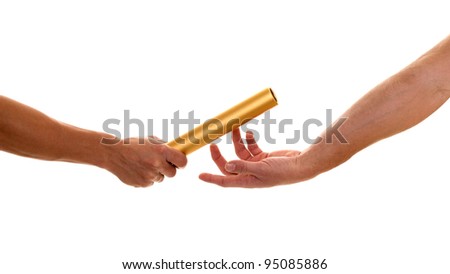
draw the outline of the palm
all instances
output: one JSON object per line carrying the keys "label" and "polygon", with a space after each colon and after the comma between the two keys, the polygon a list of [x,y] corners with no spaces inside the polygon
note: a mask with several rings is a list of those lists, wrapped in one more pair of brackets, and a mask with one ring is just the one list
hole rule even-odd
{"label": "palm", "polygon": [[[252,133],[247,131],[246,137],[247,147],[242,140],[239,129],[234,129],[232,138],[235,149],[236,154],[239,159],[251,162],[264,162],[268,164],[268,168],[272,168],[272,161],[268,158],[279,157],[294,157],[300,155],[300,151],[292,150],[281,150],[268,153],[261,150],[257,144]],[[228,161],[224,158],[219,149],[216,145],[211,145],[211,154],[212,158],[218,167],[224,175],[234,175],[227,171],[225,167]],[[241,175],[244,176],[250,176],[248,175]]]}
{"label": "palm", "polygon": [[241,137],[239,129],[235,129],[233,132],[233,141],[235,149],[236,154],[240,159],[253,162],[257,162],[270,157],[289,157],[296,156],[300,154],[300,152],[295,150],[284,150],[274,151],[269,153],[267,152],[263,152],[259,147],[255,140],[253,135],[250,131],[246,133],[247,148],[244,144]]}

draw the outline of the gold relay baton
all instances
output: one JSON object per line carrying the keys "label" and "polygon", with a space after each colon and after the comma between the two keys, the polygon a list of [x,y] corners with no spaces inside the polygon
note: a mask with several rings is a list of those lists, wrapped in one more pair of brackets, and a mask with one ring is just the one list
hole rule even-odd
{"label": "gold relay baton", "polygon": [[167,143],[167,145],[180,151],[187,155],[204,146],[205,145],[210,143],[236,128],[244,124],[275,106],[277,105],[277,100],[271,88],[266,88],[247,99],[200,125],[186,133]]}

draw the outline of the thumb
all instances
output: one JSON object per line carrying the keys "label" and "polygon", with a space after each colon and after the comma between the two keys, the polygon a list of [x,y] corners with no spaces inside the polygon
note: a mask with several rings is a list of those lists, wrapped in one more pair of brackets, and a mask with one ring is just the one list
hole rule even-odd
{"label": "thumb", "polygon": [[248,174],[255,174],[259,173],[260,169],[258,163],[246,161],[239,160],[235,160],[227,163],[225,166],[226,171],[231,172],[229,173]]}

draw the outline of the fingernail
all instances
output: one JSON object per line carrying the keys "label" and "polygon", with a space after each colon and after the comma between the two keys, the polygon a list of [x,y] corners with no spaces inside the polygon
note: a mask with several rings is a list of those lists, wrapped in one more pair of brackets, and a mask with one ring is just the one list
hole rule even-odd
{"label": "fingernail", "polygon": [[231,172],[234,171],[235,171],[236,167],[237,166],[233,163],[227,163],[225,167],[226,170]]}

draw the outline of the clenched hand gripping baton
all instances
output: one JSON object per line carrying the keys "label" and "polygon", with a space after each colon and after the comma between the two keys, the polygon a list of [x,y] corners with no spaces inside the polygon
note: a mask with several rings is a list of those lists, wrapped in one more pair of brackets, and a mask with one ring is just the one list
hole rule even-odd
{"label": "clenched hand gripping baton", "polygon": [[210,143],[237,127],[242,125],[259,115],[277,105],[277,100],[273,92],[270,88],[267,88],[211,119],[200,125],[188,132],[169,142],[167,145],[180,151],[187,155],[191,153],[205,145]]}

